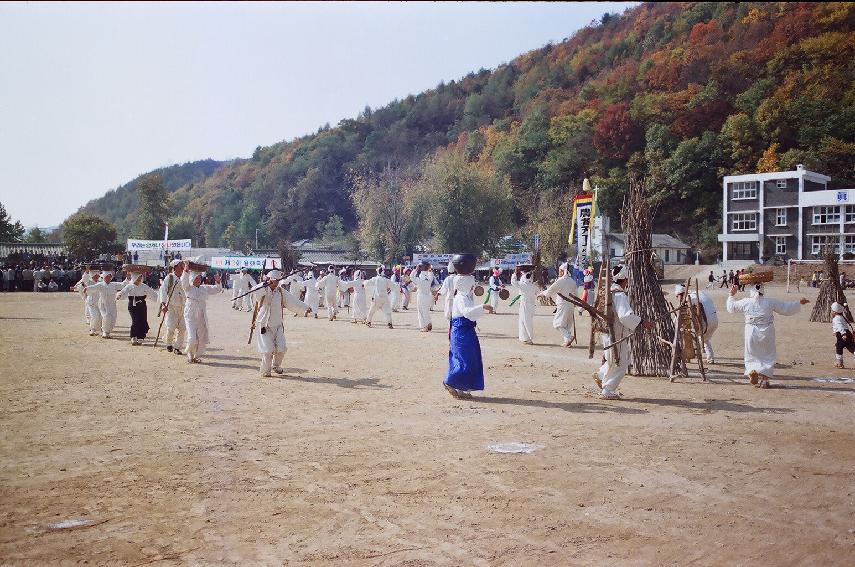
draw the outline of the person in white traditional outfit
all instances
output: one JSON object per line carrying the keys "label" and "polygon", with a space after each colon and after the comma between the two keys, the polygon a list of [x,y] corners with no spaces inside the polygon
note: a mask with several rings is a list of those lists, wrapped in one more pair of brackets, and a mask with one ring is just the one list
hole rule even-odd
{"label": "person in white traditional outfit", "polygon": [[391,275],[387,272],[385,275],[381,268],[373,279],[371,279],[366,286],[372,288],[372,303],[367,315],[366,325],[371,328],[373,318],[376,312],[380,309],[384,314],[388,328],[393,328],[392,321],[393,293],[396,286],[386,275]]}
{"label": "person in white traditional outfit", "polygon": [[[715,305],[712,299],[704,292],[700,292],[700,296],[695,292],[690,292],[689,296],[693,303],[700,304],[703,310],[701,323],[702,329],[704,332],[702,340],[704,347],[705,362],[709,364],[715,364],[714,352],[711,340],[718,327],[719,322]],[[685,285],[681,284],[676,284],[674,290],[678,303],[681,302],[686,291]]]}
{"label": "person in white traditional outfit", "polygon": [[[256,281],[248,271],[244,271],[241,278],[241,294],[244,294],[257,285]],[[253,311],[254,308],[253,298],[249,295],[245,295],[240,299],[238,301],[240,310]]]}
{"label": "person in white traditional outfit", "polygon": [[368,311],[364,276],[362,270],[355,270],[353,280],[346,283],[347,287],[351,290],[351,323],[362,323],[366,322],[367,312]]}
{"label": "person in white traditional outfit", "polygon": [[844,369],[843,352],[844,348],[855,355],[855,334],[853,334],[851,326],[845,315],[845,308],[847,304],[842,305],[838,302],[834,302],[831,307],[832,323],[832,331],[836,339],[835,351],[836,349],[836,360],[835,367]]}
{"label": "person in white traditional outfit", "polygon": [[186,295],[180,280],[185,268],[183,261],[175,259],[170,262],[172,270],[164,279],[159,289],[159,297],[161,313],[166,317],[164,322],[166,329],[164,340],[167,351],[181,355],[185,340],[186,325],[184,319],[184,311],[186,300]]}
{"label": "person in white traditional outfit", "polygon": [[[612,343],[608,333],[603,333],[604,361],[599,370],[593,376],[595,382],[601,390],[601,399],[621,399],[617,390],[632,361],[629,341],[624,341],[609,349]],[[625,266],[615,266],[613,270],[612,301],[613,312],[615,317],[613,324],[616,343],[635,332],[636,328],[640,325],[644,328],[652,328],[653,324],[646,321],[634,313],[625,290],[628,283],[628,274]]]}
{"label": "person in white traditional outfit", "polygon": [[147,318],[147,299],[156,300],[158,296],[156,291],[143,282],[145,274],[140,272],[130,272],[130,283],[125,284],[116,295],[116,299],[128,298],[128,309],[131,320],[130,332],[131,344],[135,346],[141,346],[150,329]]}
{"label": "person in white traditional outfit", "polygon": [[520,299],[518,319],[518,339],[525,344],[529,345],[533,345],[534,325],[534,316],[536,309],[536,300],[539,290],[538,286],[533,280],[531,272],[523,272],[518,266],[511,278],[511,286],[516,287],[521,297]]}
{"label": "person in white traditional outfit", "polygon": [[417,314],[418,326],[422,332],[428,332],[432,330],[432,325],[430,311],[433,304],[433,292],[432,288],[434,280],[433,274],[428,263],[420,263],[411,276],[411,282],[417,293]]}
{"label": "person in white traditional outfit", "polygon": [[445,318],[451,322],[455,288],[454,283],[457,276],[455,268],[452,262],[450,260],[447,269],[448,275],[443,282],[439,292],[444,298],[444,312]]}
{"label": "person in white traditional outfit", "polygon": [[241,291],[240,290],[241,286],[240,284],[242,273],[242,271],[237,271],[232,274],[230,278],[232,285],[232,297],[231,295],[232,304],[231,302],[232,309],[238,309],[238,303],[236,298],[240,295]]}
{"label": "person in white traditional outfit", "polygon": [[797,314],[803,304],[809,303],[806,298],[796,301],[783,301],[765,297],[765,285],[761,284],[750,284],[750,297],[738,300],[734,297],[738,291],[738,285],[732,285],[727,302],[727,313],[743,313],[745,320],[744,345],[744,358],[745,374],[753,386],[761,388],[769,388],[777,357],[774,322],[774,314],[791,315]]}
{"label": "person in white traditional outfit", "polygon": [[103,271],[101,275],[101,281],[96,285],[103,288],[103,292],[99,300],[99,308],[102,317],[101,334],[102,338],[110,338],[116,323],[117,317],[117,307],[116,294],[124,288],[123,282],[113,282],[114,273],[111,271]]}
{"label": "person in white traditional outfit", "polygon": [[[84,323],[89,327],[90,321],[90,316],[87,305],[86,296],[83,292],[85,287],[93,283],[93,282],[89,268],[85,268],[81,275],[81,279],[77,282],[76,282],[72,288],[79,293],[83,300]],[[13,275],[14,277],[14,270]]]}
{"label": "person in white traditional outfit", "polygon": [[408,310],[411,297],[411,292],[413,288],[411,274],[413,273],[411,268],[405,268],[401,276],[401,285],[400,289],[401,293],[401,309]]}
{"label": "person in white traditional outfit", "polygon": [[[78,286],[79,293],[84,299],[84,303],[86,310],[89,327],[89,336],[95,336],[102,328],[102,317],[100,309],[100,301],[105,289],[96,285],[100,282],[100,272],[94,271],[89,274],[88,280],[88,284]],[[85,279],[84,277],[81,282]]]}
{"label": "person in white traditional outfit", "polygon": [[545,290],[538,295],[544,297],[552,297],[556,304],[556,310],[553,319],[553,327],[561,334],[563,341],[563,346],[570,347],[575,338],[575,314],[573,304],[561,298],[559,294],[569,297],[577,293],[577,286],[571,275],[568,263],[562,263],[559,268],[558,278]]}
{"label": "person in white traditional outfit", "polygon": [[317,283],[318,290],[323,290],[324,300],[328,314],[328,318],[331,322],[336,319],[337,313],[339,283],[339,278],[335,271],[335,266],[330,266],[326,275],[321,278]]}
{"label": "person in white traditional outfit", "polygon": [[493,309],[492,314],[496,314],[499,303],[499,292],[505,287],[500,278],[502,271],[499,267],[496,267],[489,279],[490,299],[490,304]]}
{"label": "person in white traditional outfit", "polygon": [[312,310],[314,318],[318,318],[320,298],[319,292],[317,286],[317,282],[313,270],[309,270],[304,278],[300,283],[301,287],[305,290],[305,301]]}
{"label": "person in white traditional outfit", "polygon": [[[222,287],[218,285],[201,285],[204,272],[191,272],[186,265],[180,279],[185,295],[184,317],[187,335],[185,351],[189,363],[199,363],[209,341],[209,332],[206,308],[207,296],[222,293]],[[219,281],[218,274],[215,279]]]}
{"label": "person in white traditional outfit", "polygon": [[398,312],[398,308],[401,297],[401,283],[402,285],[401,269],[400,265],[396,265],[392,270],[392,273],[390,278],[393,288],[389,298],[393,312]]}
{"label": "person in white traditional outfit", "polygon": [[[303,278],[301,272],[297,271],[282,280],[279,285],[286,288],[292,295],[298,299],[300,299],[303,287],[302,286]],[[300,316],[298,313],[294,313],[294,317]]]}
{"label": "person in white traditional outfit", "polygon": [[283,311],[286,308],[296,313],[306,316],[311,312],[311,308],[288,291],[284,287],[279,285],[284,275],[280,270],[271,270],[267,275],[267,285],[262,289],[251,294],[256,305],[257,313],[255,325],[258,329],[256,336],[256,344],[261,357],[260,371],[264,377],[271,377],[271,369],[278,374],[283,374],[282,361],[287,348],[284,330]]}

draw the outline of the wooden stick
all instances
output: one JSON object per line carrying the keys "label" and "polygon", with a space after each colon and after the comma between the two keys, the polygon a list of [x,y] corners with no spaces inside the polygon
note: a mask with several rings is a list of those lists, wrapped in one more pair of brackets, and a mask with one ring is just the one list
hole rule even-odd
{"label": "wooden stick", "polygon": [[255,305],[252,319],[250,332],[247,344],[251,344],[252,337],[254,332],[257,315],[260,308],[264,301],[265,297],[262,297],[261,301],[255,303]]}
{"label": "wooden stick", "polygon": [[[156,347],[158,343],[162,328],[164,322],[167,315],[168,308],[170,303],[172,294],[175,288],[181,281],[176,281],[172,286],[169,291],[166,304],[162,313],[161,319],[156,337],[154,344],[154,347]],[[169,274],[174,276],[174,273]]]}

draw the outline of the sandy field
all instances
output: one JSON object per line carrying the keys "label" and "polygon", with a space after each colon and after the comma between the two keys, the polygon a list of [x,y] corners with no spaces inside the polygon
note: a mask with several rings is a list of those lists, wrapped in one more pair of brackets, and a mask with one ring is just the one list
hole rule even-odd
{"label": "sandy field", "polygon": [[[117,338],[88,337],[77,294],[0,294],[0,514],[0,565],[410,565],[852,565],[855,560],[855,387],[855,358],[847,354],[847,370],[835,370],[830,324],[808,323],[809,311],[777,319],[780,368],[770,390],[753,389],[741,376],[743,321],[724,312],[725,290],[714,290],[721,323],[716,337],[717,359],[709,380],[628,377],[622,385],[623,401],[598,400],[590,375],[598,365],[583,347],[562,348],[551,324],[551,308],[539,307],[534,347],[516,341],[516,312],[484,317],[479,325],[488,389],[473,401],[453,400],[440,385],[447,365],[447,324],[436,310],[432,334],[416,332],[414,311],[395,314],[396,328],[355,326],[346,320],[287,318],[286,374],[262,379],[255,347],[246,345],[250,315],[230,309],[225,295],[209,299],[213,347],[200,366],[160,348],[130,346],[126,306],[120,302]],[[491,453],[491,444],[513,442],[538,445],[531,454]],[[578,321],[579,335],[588,337],[589,319]]]}

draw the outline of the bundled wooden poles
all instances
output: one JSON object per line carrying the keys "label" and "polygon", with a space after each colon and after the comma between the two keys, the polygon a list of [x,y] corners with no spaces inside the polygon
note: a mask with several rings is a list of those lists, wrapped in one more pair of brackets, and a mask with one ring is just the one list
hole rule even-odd
{"label": "bundled wooden poles", "polygon": [[[634,312],[645,320],[653,322],[653,329],[639,329],[630,341],[632,356],[631,374],[642,376],[658,376],[669,377],[671,373],[671,346],[665,342],[673,340],[675,330],[669,308],[661,289],[652,258],[652,223],[653,211],[647,199],[643,183],[632,178],[621,212],[622,224],[625,235],[625,263],[629,276],[627,293]],[[676,372],[686,373],[685,363],[680,356]]]}
{"label": "bundled wooden poles", "polygon": [[[824,268],[826,277],[822,281],[819,292],[810,317],[810,321],[815,322],[831,322],[831,307],[832,303],[837,302],[843,305],[847,302],[840,282],[837,255],[830,250],[825,253],[825,261]],[[852,316],[847,306],[845,313],[850,322],[853,320]]]}

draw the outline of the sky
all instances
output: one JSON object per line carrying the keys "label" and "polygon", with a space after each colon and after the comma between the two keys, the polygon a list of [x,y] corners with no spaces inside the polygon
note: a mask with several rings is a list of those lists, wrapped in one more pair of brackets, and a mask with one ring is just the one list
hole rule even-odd
{"label": "sky", "polygon": [[55,227],[89,200],[158,167],[208,158],[249,157],[255,148],[317,131],[320,126],[356,116],[367,105],[376,108],[483,68],[492,69],[531,49],[563,40],[606,12],[621,12],[635,3],[361,3],[75,3],[0,3],[0,200],[12,218],[28,226]]}

